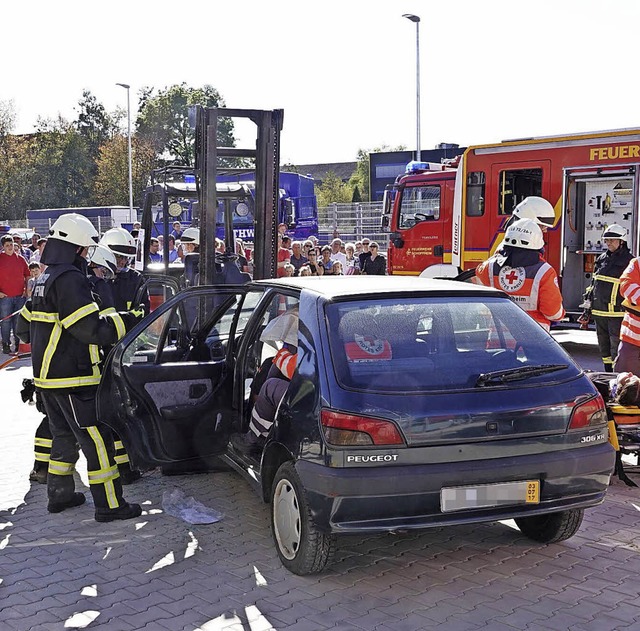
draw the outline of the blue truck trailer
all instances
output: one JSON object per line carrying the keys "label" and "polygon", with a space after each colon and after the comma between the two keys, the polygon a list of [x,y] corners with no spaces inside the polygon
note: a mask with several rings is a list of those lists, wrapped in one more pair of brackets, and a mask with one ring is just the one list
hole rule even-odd
{"label": "blue truck trailer", "polygon": [[68,213],[77,213],[87,217],[101,234],[113,227],[119,227],[125,224],[131,225],[137,220],[138,208],[131,209],[127,206],[95,206],[93,207],[54,208],[27,210],[27,218],[29,227],[34,231],[42,235],[47,235],[52,224],[62,215]]}

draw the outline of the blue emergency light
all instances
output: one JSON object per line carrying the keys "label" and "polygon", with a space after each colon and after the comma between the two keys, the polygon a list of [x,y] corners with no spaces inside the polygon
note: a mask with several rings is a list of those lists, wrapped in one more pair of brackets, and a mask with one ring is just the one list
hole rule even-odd
{"label": "blue emergency light", "polygon": [[189,184],[195,184],[195,175],[191,174],[185,174],[184,177],[184,183]]}
{"label": "blue emergency light", "polygon": [[405,173],[415,173],[420,171],[429,170],[429,163],[425,162],[417,161],[411,161],[406,165]]}

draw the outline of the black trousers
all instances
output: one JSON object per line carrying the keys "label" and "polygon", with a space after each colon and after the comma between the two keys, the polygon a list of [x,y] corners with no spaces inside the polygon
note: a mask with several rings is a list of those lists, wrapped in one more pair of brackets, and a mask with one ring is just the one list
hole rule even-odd
{"label": "black trousers", "polygon": [[42,420],[35,433],[34,444],[34,470],[38,471],[43,470],[47,470],[49,465],[52,440],[52,436],[49,425],[48,417],[45,415]]}
{"label": "black trousers", "polygon": [[608,317],[594,316],[594,320],[596,327],[597,340],[605,371],[608,372],[613,372],[613,365],[617,354],[619,343],[619,338],[622,321],[622,317]]}
{"label": "black trousers", "polygon": [[[95,413],[92,406],[87,404],[86,394],[82,398],[75,394],[62,394],[43,391],[42,398],[46,409],[52,436],[52,442],[48,473],[48,497],[51,502],[58,503],[69,501],[75,490],[74,473],[80,447],[87,461],[89,483],[96,510],[107,510],[116,509],[126,504],[122,495],[122,487],[117,466],[114,458],[115,452],[113,437],[109,428],[101,424],[95,424]],[[80,425],[90,425],[85,428]]]}

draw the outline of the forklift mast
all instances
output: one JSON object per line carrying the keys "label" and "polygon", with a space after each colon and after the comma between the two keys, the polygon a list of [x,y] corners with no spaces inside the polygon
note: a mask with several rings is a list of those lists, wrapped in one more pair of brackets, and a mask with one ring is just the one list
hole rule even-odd
{"label": "forklift mast", "polygon": [[[195,127],[195,167],[170,166],[154,171],[144,199],[142,221],[144,232],[143,254],[145,262],[149,254],[153,223],[152,206],[154,197],[162,196],[163,235],[169,235],[170,229],[169,198],[196,197],[198,201],[199,216],[194,224],[200,228],[200,253],[199,262],[200,284],[205,285],[223,284],[222,267],[216,264],[215,240],[218,203],[217,176],[229,170],[218,166],[219,158],[249,158],[255,160],[255,194],[253,279],[276,278],[277,264],[277,235],[279,196],[279,161],[280,137],[283,121],[283,110],[255,110],[220,108],[207,108],[197,105],[190,112],[190,118]],[[247,118],[257,126],[255,149],[247,149],[217,146],[217,129],[219,118]],[[235,245],[232,210],[225,204],[225,254],[217,260],[235,261]],[[168,239],[164,238],[163,247],[164,275],[171,273],[168,262]],[[186,185],[184,175],[195,174],[195,184]]]}
{"label": "forklift mast", "polygon": [[[195,109],[196,127],[196,180],[199,192],[200,222],[200,282],[207,285],[218,284],[219,267],[215,265],[215,248],[216,214],[218,207],[217,192],[218,158],[223,157],[251,158],[255,160],[255,232],[253,261],[254,267],[254,279],[275,278],[277,265],[277,226],[278,222],[280,137],[283,121],[283,110],[256,110],[221,108],[207,108],[197,105]],[[217,147],[217,130],[218,122],[221,117],[249,119],[257,126],[255,149],[245,149],[230,147]],[[225,213],[225,249],[228,254],[236,254],[231,214]]]}

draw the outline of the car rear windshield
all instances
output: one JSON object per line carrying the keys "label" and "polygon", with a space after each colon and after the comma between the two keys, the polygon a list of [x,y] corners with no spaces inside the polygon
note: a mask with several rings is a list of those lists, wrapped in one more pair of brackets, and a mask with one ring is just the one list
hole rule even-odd
{"label": "car rear windshield", "polygon": [[[580,371],[566,353],[545,330],[516,305],[507,299],[486,297],[449,297],[389,298],[331,303],[326,308],[332,361],[338,382],[342,387],[374,391],[414,391],[501,387],[516,381],[518,386],[538,385],[575,376]],[[501,378],[500,371],[506,371],[507,378]]]}

